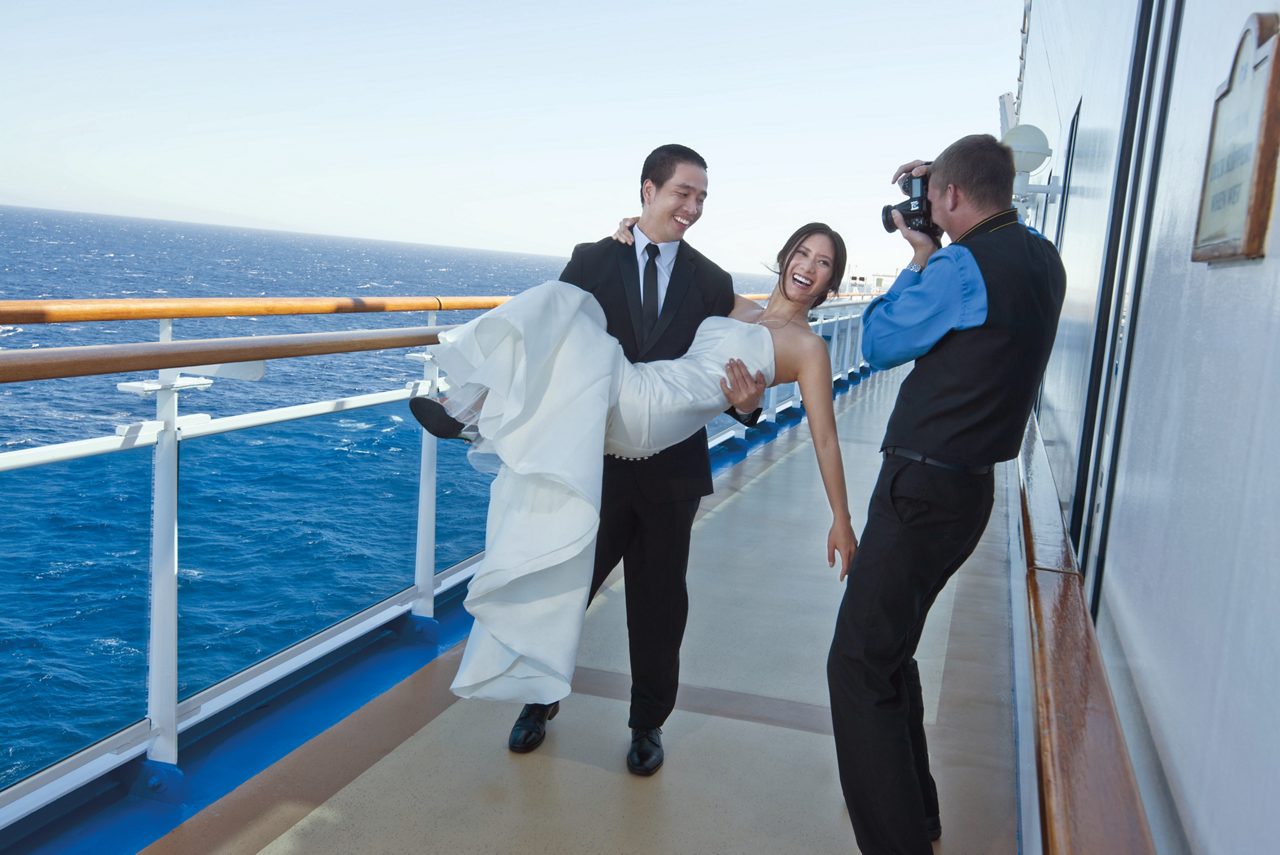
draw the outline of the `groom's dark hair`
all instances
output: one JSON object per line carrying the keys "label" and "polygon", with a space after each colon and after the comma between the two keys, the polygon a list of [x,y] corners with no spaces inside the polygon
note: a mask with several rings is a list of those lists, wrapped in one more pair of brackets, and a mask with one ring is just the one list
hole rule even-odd
{"label": "groom's dark hair", "polygon": [[[645,180],[651,180],[659,189],[669,180],[680,163],[690,163],[707,171],[707,165],[702,156],[689,147],[677,144],[668,144],[659,147],[652,151],[645,160],[642,168],[641,181],[642,187]],[[643,205],[643,193],[641,189],[641,201]]]}

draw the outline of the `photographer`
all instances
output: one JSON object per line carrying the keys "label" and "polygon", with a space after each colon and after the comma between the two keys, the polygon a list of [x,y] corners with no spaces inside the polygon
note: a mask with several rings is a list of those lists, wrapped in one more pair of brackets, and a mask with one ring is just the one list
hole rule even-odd
{"label": "photographer", "polygon": [[[883,464],[870,501],[867,523],[849,575],[828,660],[829,689],[841,784],[859,847],[863,853],[928,853],[941,832],[937,791],[929,769],[919,674],[914,655],[929,609],[945,584],[976,547],[993,507],[993,464],[1016,456],[1050,354],[1065,291],[1065,272],[1054,246],[1020,223],[1011,204],[1014,173],[1012,151],[987,134],[958,139],[931,163],[912,161],[896,171],[909,195],[914,186],[924,196],[885,213],[914,250],[913,259],[888,292],[869,306],[863,316],[863,355],[874,368],[885,369],[915,360],[915,367],[903,381],[882,444]],[[952,242],[941,249],[936,236],[944,232]]]}

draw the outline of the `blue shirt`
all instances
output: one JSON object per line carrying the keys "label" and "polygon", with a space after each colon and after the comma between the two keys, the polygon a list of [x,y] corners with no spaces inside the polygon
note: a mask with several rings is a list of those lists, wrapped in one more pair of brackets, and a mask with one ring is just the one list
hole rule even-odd
{"label": "blue shirt", "polygon": [[934,253],[921,273],[904,270],[897,278],[889,291],[869,304],[862,316],[863,337],[862,348],[864,358],[873,368],[882,370],[909,362],[926,353],[949,332],[979,327],[986,322],[988,309],[986,285],[972,253],[963,246],[952,244]]}

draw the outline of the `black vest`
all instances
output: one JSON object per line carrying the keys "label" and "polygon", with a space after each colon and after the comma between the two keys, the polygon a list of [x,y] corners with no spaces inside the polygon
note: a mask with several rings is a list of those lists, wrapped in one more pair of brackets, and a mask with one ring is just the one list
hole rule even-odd
{"label": "black vest", "polygon": [[1054,245],[1017,222],[1017,212],[1011,208],[974,226],[955,243],[971,252],[983,279],[988,303],[987,320],[977,328],[949,332],[915,363],[915,367],[902,384],[882,446],[909,449],[941,461],[968,466],[986,465],[1016,457],[1052,347],[1065,292],[1065,271]]}

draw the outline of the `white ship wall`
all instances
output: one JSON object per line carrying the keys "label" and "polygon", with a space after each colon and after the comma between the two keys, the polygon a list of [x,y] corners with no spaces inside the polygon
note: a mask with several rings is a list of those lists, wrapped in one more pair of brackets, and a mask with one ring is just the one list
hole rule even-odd
{"label": "white ship wall", "polygon": [[[1280,566],[1280,277],[1280,218],[1272,209],[1264,259],[1208,265],[1190,260],[1215,92],[1227,78],[1240,34],[1250,13],[1280,11],[1234,0],[1199,0],[1148,4],[1163,31],[1145,64],[1159,91],[1169,68],[1169,97],[1138,141],[1142,179],[1125,214],[1135,250],[1122,264],[1117,300],[1133,284],[1135,299],[1123,315],[1129,361],[1122,346],[1106,369],[1128,384],[1127,399],[1110,399],[1120,417],[1114,469],[1100,468],[1083,442],[1097,317],[1139,4],[1097,0],[1032,0],[1021,121],[1041,126],[1055,151],[1051,167],[1061,175],[1077,103],[1080,117],[1065,213],[1058,202],[1045,209],[1044,229],[1051,238],[1059,232],[1070,283],[1063,323],[1046,381],[1040,413],[1060,495],[1069,514],[1078,498],[1077,465],[1102,486],[1079,518],[1089,539],[1081,553],[1091,582],[1101,571],[1097,628],[1160,852],[1275,852],[1280,826],[1273,795],[1280,786]],[[1168,120],[1162,135],[1154,119]],[[1094,553],[1105,526],[1105,544]]]}
{"label": "white ship wall", "polygon": [[[1046,382],[1054,394],[1044,396],[1039,413],[1043,432],[1054,439],[1048,450],[1060,496],[1069,507],[1075,488],[1075,463],[1081,454],[1083,420],[1098,307],[1099,288],[1120,138],[1120,120],[1124,107],[1136,12],[1128,2],[1033,2],[1020,121],[1038,126],[1046,133],[1055,154],[1033,180],[1039,184],[1064,175],[1073,119],[1079,109],[1070,184],[1062,197],[1041,205],[1045,216],[1032,222],[1060,246],[1069,279],[1054,353],[1046,370]],[[1053,77],[1031,71],[1052,67]]]}

